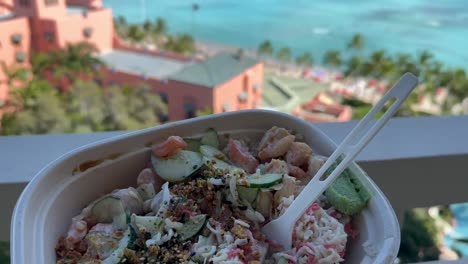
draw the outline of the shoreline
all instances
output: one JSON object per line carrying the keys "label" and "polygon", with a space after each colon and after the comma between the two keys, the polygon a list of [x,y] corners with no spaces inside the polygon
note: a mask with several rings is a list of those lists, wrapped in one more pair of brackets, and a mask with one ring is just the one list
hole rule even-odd
{"label": "shoreline", "polygon": [[195,42],[196,50],[206,53],[209,57],[219,52],[225,52],[236,53],[240,48],[244,51],[247,56],[250,56],[263,61],[265,64],[266,68],[270,68],[272,70],[276,70],[281,71],[282,74],[291,75],[287,73],[293,73],[294,77],[299,78],[303,78],[300,76],[296,76],[302,74],[306,70],[312,71],[316,70],[324,72],[328,75],[342,74],[342,72],[334,70],[321,64],[313,64],[309,67],[305,66],[299,66],[294,63],[294,57],[288,62],[282,62],[274,58],[274,56],[264,57],[259,57],[255,49],[247,49],[237,46],[228,44],[212,42],[196,39],[193,41]]}

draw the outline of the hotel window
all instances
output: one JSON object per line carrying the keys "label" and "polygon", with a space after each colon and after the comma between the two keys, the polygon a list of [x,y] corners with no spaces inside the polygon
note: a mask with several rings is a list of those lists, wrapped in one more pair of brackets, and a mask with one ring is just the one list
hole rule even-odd
{"label": "hotel window", "polygon": [[238,97],[238,100],[241,102],[245,102],[247,99],[247,93],[245,92],[241,92]]}
{"label": "hotel window", "polygon": [[187,103],[184,105],[185,115],[186,113],[186,118],[188,119],[196,117],[196,107],[191,103]]}
{"label": "hotel window", "polygon": [[19,0],[19,4],[22,6],[29,6],[30,4],[30,0]]}
{"label": "hotel window", "polygon": [[160,96],[162,101],[167,104],[168,102],[168,97],[167,93],[161,92],[160,91],[159,96]]}
{"label": "hotel window", "polygon": [[12,43],[16,45],[20,45],[22,40],[22,35],[20,34],[13,34],[11,37],[11,39]]}
{"label": "hotel window", "polygon": [[58,0],[44,0],[45,5],[47,6],[54,5],[58,4]]}
{"label": "hotel window", "polygon": [[44,32],[44,39],[48,42],[53,42],[54,40],[54,33],[52,32]]}
{"label": "hotel window", "polygon": [[230,108],[231,108],[229,103],[224,103],[223,106],[223,110],[222,108],[223,112],[226,112],[230,110]]}
{"label": "hotel window", "polygon": [[22,52],[18,52],[15,54],[16,60],[18,63],[22,63],[24,62],[26,58],[26,54]]}
{"label": "hotel window", "polygon": [[84,37],[89,38],[90,38],[93,32],[93,29],[88,27],[84,29],[83,28],[83,33]]}
{"label": "hotel window", "polygon": [[161,113],[159,114],[158,115],[159,119],[161,122],[165,122],[169,121],[169,116],[167,114]]}

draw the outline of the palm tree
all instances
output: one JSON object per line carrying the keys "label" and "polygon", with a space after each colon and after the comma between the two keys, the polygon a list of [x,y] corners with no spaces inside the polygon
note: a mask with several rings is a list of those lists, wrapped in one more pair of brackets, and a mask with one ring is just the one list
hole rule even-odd
{"label": "palm tree", "polygon": [[429,61],[433,58],[433,54],[430,52],[426,50],[425,50],[420,54],[419,59],[419,63],[422,67],[426,67]]}
{"label": "palm tree", "polygon": [[354,76],[356,73],[360,72],[360,69],[362,65],[362,61],[360,57],[358,56],[352,56],[347,62],[345,73],[346,76]]}
{"label": "palm tree", "polygon": [[392,81],[395,75],[395,65],[391,59],[392,58],[384,58],[384,61],[382,62],[381,69],[381,75],[379,75],[379,78],[386,77]]}
{"label": "palm tree", "polygon": [[154,33],[158,35],[165,35],[167,32],[167,23],[163,18],[159,17],[156,19],[156,23],[154,29]]}
{"label": "palm tree", "polygon": [[152,26],[153,26],[151,22],[152,21],[146,20],[145,21],[143,24],[143,28],[146,33],[148,33],[152,30]]}
{"label": "palm tree", "polygon": [[95,56],[97,49],[93,45],[86,42],[75,44],[68,44],[64,50],[53,51],[46,55],[37,55],[33,64],[33,70],[40,73],[46,72],[50,72],[56,80],[66,81],[69,85],[77,79],[85,77],[91,78],[96,76],[100,77],[101,73],[101,68],[105,64]]}
{"label": "palm tree", "polygon": [[430,52],[426,50],[425,50],[419,55],[418,62],[418,66],[420,74],[420,80],[426,80],[430,77],[425,75],[429,74],[428,72],[430,65],[431,67],[430,63],[432,58],[433,58],[433,54]]}
{"label": "palm tree", "polygon": [[272,56],[274,51],[272,43],[268,40],[262,42],[259,46],[257,50],[257,54],[260,56],[264,55],[268,56]]}
{"label": "palm tree", "polygon": [[373,64],[371,62],[367,61],[364,62],[360,64],[362,65],[359,68],[358,73],[363,76],[369,77],[374,71]]}
{"label": "palm tree", "polygon": [[313,58],[311,54],[308,52],[305,53],[301,55],[296,58],[296,64],[298,65],[310,67],[311,66],[313,62]]}
{"label": "palm tree", "polygon": [[400,75],[406,72],[408,68],[408,66],[411,62],[411,56],[408,54],[405,53],[401,54],[401,53],[397,55],[396,63],[396,67],[397,67]]}
{"label": "palm tree", "polygon": [[455,96],[461,102],[464,98],[468,97],[468,82],[465,70],[460,68],[451,71],[451,79],[449,82],[448,86],[451,94]]}
{"label": "palm tree", "polygon": [[328,65],[335,68],[338,68],[342,63],[341,55],[339,51],[337,50],[330,50],[325,53],[323,60],[324,65]]}
{"label": "palm tree", "polygon": [[124,16],[119,16],[118,15],[117,20],[120,24],[126,25],[127,23],[127,22]]}
{"label": "palm tree", "polygon": [[72,74],[96,74],[100,72],[96,66],[102,66],[105,64],[101,60],[96,57],[95,54],[98,51],[94,45],[84,42],[76,44],[68,44],[63,52],[59,52],[59,58],[60,64],[66,66]]}
{"label": "palm tree", "polygon": [[364,44],[364,38],[362,34],[358,33],[354,35],[349,43],[348,42],[347,49],[353,49],[358,52],[360,53],[362,51]]}
{"label": "palm tree", "polygon": [[125,17],[121,16],[118,16],[118,17],[114,19],[114,28],[118,36],[123,37],[125,36],[127,31],[128,25],[126,20]]}
{"label": "palm tree", "polygon": [[168,40],[165,44],[164,48],[167,50],[172,51],[178,53],[189,55],[195,52],[195,42],[193,38],[189,35],[187,34],[181,34],[183,35],[172,37],[172,36],[168,38]]}
{"label": "palm tree", "polygon": [[380,77],[384,74],[383,70],[383,66],[385,62],[386,58],[385,57],[385,50],[379,50],[371,54],[370,58],[370,62],[372,65],[374,70],[373,73],[374,77]]}
{"label": "palm tree", "polygon": [[128,32],[127,36],[131,41],[135,42],[139,42],[144,39],[145,35],[140,28],[136,25],[131,25],[128,30]]}
{"label": "palm tree", "polygon": [[290,48],[286,47],[282,47],[278,52],[276,56],[278,60],[283,61],[281,62],[286,62],[290,61],[291,57],[291,52]]}

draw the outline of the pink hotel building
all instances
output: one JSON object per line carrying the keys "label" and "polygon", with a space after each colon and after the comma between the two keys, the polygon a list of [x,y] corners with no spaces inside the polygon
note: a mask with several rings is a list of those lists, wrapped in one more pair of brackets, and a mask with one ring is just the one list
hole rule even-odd
{"label": "pink hotel building", "polygon": [[[137,85],[142,82],[147,83],[168,102],[169,112],[169,120],[178,120],[192,117],[197,109],[212,108],[215,113],[226,111],[256,108],[260,107],[263,78],[263,64],[248,57],[221,53],[200,62],[181,56],[159,52],[150,52],[129,47],[122,44],[114,34],[112,13],[111,9],[103,7],[101,0],[0,0],[0,63],[4,62],[8,67],[28,66],[30,52],[44,52],[65,47],[67,43],[86,41],[95,45],[99,51],[98,56],[107,64],[105,83],[130,84]],[[7,104],[9,97],[9,88],[6,74],[0,69],[0,106]]]}

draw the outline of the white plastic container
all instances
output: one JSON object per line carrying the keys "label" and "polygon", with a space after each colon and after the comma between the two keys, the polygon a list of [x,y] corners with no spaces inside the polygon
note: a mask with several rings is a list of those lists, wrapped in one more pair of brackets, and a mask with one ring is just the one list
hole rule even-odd
{"label": "white plastic container", "polygon": [[[312,124],[286,114],[270,111],[249,110],[227,113],[171,123],[127,134],[88,145],[70,152],[59,158],[40,171],[27,186],[18,201],[13,215],[11,237],[11,258],[13,264],[30,264],[55,263],[55,246],[60,236],[66,233],[72,217],[78,214],[87,204],[101,195],[118,188],[124,188],[136,184],[136,176],[148,164],[150,152],[149,144],[164,141],[169,135],[189,136],[201,134],[209,127],[213,127],[222,134],[237,135],[260,138],[261,134],[273,126],[285,127],[303,135],[306,142],[319,154],[330,155],[336,146],[330,139]],[[400,242],[400,229],[393,209],[383,194],[370,178],[354,163],[350,168],[357,174],[373,195],[367,207],[356,219],[358,225],[359,235],[347,249],[346,259],[345,263],[393,263],[398,251]],[[77,171],[78,166],[87,167],[97,160],[103,161],[82,172]]]}

